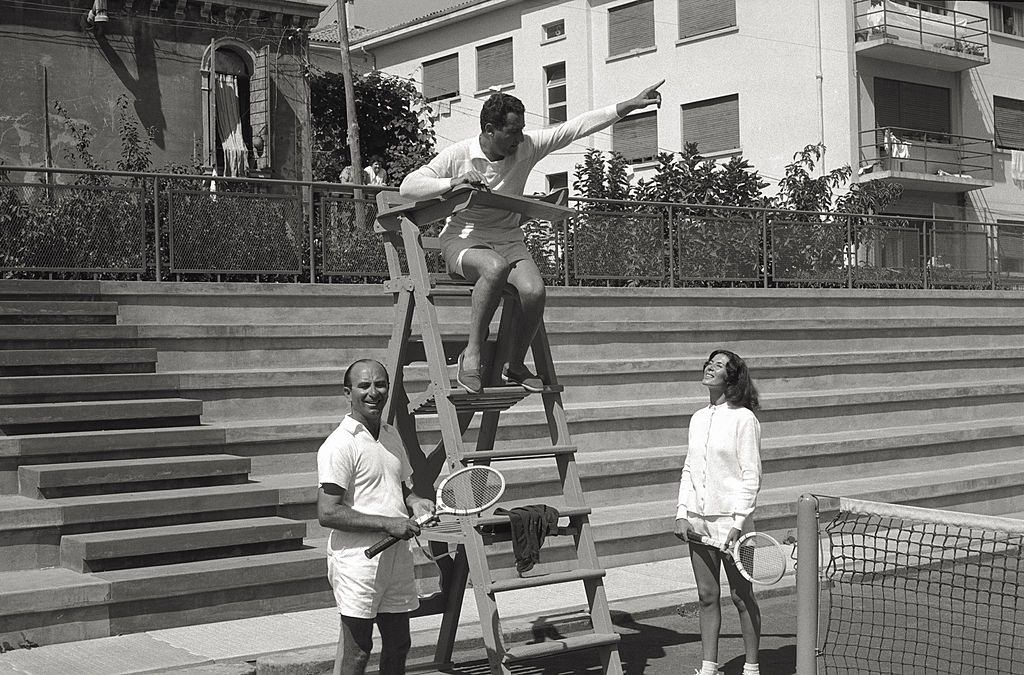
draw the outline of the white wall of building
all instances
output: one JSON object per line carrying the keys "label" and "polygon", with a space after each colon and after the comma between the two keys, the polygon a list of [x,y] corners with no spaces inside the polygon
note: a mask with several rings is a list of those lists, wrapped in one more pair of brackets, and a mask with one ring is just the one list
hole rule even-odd
{"label": "white wall of building", "polygon": [[[460,96],[435,104],[439,114],[435,127],[441,147],[479,132],[479,109],[490,92],[477,90],[476,48],[507,37],[513,38],[514,84],[504,90],[525,102],[528,128],[545,124],[544,66],[566,62],[569,116],[631,97],[643,87],[663,78],[663,105],[658,114],[658,146],[663,151],[681,150],[680,105],[735,93],[739,97],[741,153],[769,180],[781,178],[795,151],[822,140],[828,148],[823,169],[859,164],[859,130],[874,128],[873,77],[905,80],[951,88],[953,133],[992,138],[992,95],[1024,99],[1024,38],[991,33],[990,64],[956,73],[855,56],[853,0],[736,0],[736,27],[685,40],[678,40],[678,0],[654,0],[656,47],[616,59],[608,57],[608,11],[630,0],[490,0],[356,43],[372,56],[371,63],[390,74],[422,81],[422,63],[453,53],[459,54]],[[995,152],[994,187],[969,192],[964,199],[953,192],[908,196],[909,201],[933,201],[971,206],[988,221],[994,212],[1014,212],[1024,219],[1024,193],[1009,181],[1009,152]],[[545,174],[572,173],[587,147],[611,149],[611,130],[606,130],[542,161],[532,176],[527,190],[545,190]],[[565,38],[544,43],[541,26],[559,20],[565,21]],[[988,2],[955,2],[956,9],[988,17]],[[639,176],[651,173],[651,164],[633,167]]]}

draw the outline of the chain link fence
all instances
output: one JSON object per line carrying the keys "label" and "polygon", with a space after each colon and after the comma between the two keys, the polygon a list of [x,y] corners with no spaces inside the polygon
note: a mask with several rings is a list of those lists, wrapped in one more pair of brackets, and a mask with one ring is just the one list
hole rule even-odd
{"label": "chain link fence", "polygon": [[1,182],[0,187],[0,272],[123,273],[140,275],[145,271],[146,227],[143,189],[135,187],[116,187],[97,185],[42,185],[25,182]]}
{"label": "chain link fence", "polygon": [[[160,280],[257,280],[319,282],[379,282],[389,275],[380,236],[374,232],[377,187],[290,181],[233,179],[199,176],[5,167],[0,172],[0,276],[7,278],[114,278]],[[578,215],[563,222],[529,221],[523,224],[525,241],[548,285],[650,286],[1024,289],[1024,221],[993,223],[893,216],[796,212],[780,210],[572,198]],[[445,272],[439,253],[429,252],[427,264],[433,273]],[[438,236],[443,222],[423,228],[423,236]]]}

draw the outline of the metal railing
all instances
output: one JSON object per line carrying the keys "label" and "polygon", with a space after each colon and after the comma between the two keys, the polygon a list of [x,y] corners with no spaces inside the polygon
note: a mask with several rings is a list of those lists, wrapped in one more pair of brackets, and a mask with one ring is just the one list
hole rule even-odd
{"label": "metal railing", "polygon": [[924,2],[900,3],[889,0],[855,0],[855,13],[856,41],[869,41],[875,39],[898,39],[900,44],[916,44],[984,58],[989,54],[989,34],[987,18],[952,9],[930,5]]}
{"label": "metal railing", "polygon": [[[373,231],[376,192],[384,188],[313,182],[218,178],[191,175],[0,167],[0,278],[95,278],[155,280],[219,280],[333,283],[380,281],[388,276],[380,236]],[[549,285],[775,287],[1024,288],[1024,224],[999,224],[890,216],[805,212],[772,209],[570,198],[579,215],[562,223],[524,222],[525,241]],[[442,271],[443,263],[435,252],[427,262],[433,271]],[[441,226],[437,222],[424,233],[436,236]]]}
{"label": "metal railing", "polygon": [[882,127],[860,131],[859,147],[861,167],[877,168],[881,170],[918,173],[930,175],[991,180],[994,172],[993,140],[903,127]]}

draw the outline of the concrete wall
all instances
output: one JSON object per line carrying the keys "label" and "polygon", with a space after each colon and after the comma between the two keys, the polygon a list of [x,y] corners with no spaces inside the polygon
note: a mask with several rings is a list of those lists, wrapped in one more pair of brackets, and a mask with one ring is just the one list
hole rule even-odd
{"label": "concrete wall", "polygon": [[[43,69],[48,70],[51,147],[54,166],[74,166],[64,155],[75,143],[51,105],[59,100],[78,124],[88,124],[94,136],[90,150],[102,163],[113,167],[120,153],[116,100],[125,94],[130,104],[129,114],[153,133],[153,165],[158,168],[170,163],[192,166],[196,154],[202,162],[203,120],[201,61],[212,40],[230,36],[257,50],[268,45],[277,54],[276,67],[271,67],[273,177],[298,179],[309,175],[308,129],[308,85],[303,75],[303,32],[293,29],[286,34],[292,15],[286,15],[283,24],[274,26],[274,16],[265,11],[256,19],[245,8],[236,15],[237,25],[227,24],[221,7],[214,5],[212,19],[201,17],[199,3],[189,3],[182,18],[175,15],[176,4],[167,3],[154,15],[147,10],[132,13],[116,0],[110,3],[110,19],[102,36],[83,29],[81,21],[86,9],[73,10],[65,6],[50,12],[9,2],[0,13],[0,61],[4,62],[3,95],[0,99],[0,160],[13,165],[44,165],[45,157]],[[318,6],[305,11],[315,17]]]}

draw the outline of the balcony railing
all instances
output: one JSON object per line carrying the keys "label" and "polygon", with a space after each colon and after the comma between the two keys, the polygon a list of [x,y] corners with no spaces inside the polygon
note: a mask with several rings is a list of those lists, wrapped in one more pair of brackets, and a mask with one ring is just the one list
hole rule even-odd
{"label": "balcony railing", "polygon": [[[988,62],[989,48],[988,18],[955,10],[932,6],[922,3],[905,4],[891,0],[855,0],[855,40],[860,43],[881,42],[894,42],[901,48],[910,47],[923,48],[962,57],[976,65]],[[971,67],[971,63],[965,63],[961,69]]]}
{"label": "balcony railing", "polygon": [[883,127],[860,131],[860,161],[861,173],[881,171],[896,174],[919,174],[925,176],[933,176],[937,179],[961,179],[964,183],[979,182],[973,187],[982,187],[981,182],[991,182],[994,166],[993,143],[991,139],[978,138],[899,127]]}
{"label": "balcony railing", "polygon": [[[388,277],[380,236],[373,231],[376,189],[342,184],[219,178],[181,175],[0,167],[0,278],[112,279],[169,281],[378,282]],[[1024,289],[1024,225],[734,207],[572,198],[579,215],[563,222],[524,222],[527,244],[548,284],[571,286],[926,288]],[[444,271],[439,257],[428,259],[432,272]],[[436,236],[437,222],[425,232]]]}

